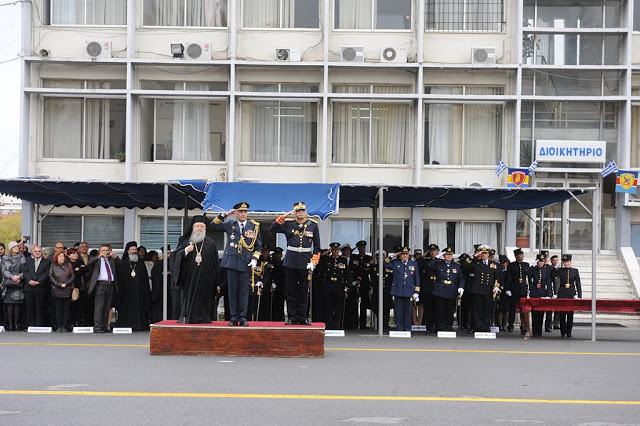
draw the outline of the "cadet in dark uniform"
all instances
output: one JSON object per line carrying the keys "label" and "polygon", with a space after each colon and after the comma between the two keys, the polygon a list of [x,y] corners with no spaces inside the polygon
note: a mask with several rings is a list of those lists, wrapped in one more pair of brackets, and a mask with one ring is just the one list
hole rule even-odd
{"label": "cadet in dark uniform", "polygon": [[[320,236],[317,221],[307,218],[305,202],[296,202],[293,210],[281,216],[272,223],[270,230],[272,234],[280,233],[284,234],[287,240],[287,250],[284,261],[288,319],[287,324],[311,325],[306,314],[308,294],[309,276],[319,261],[319,255],[321,251]],[[295,212],[295,219],[286,217]]]}
{"label": "cadet in dark uniform", "polygon": [[[582,294],[581,283],[578,269],[571,267],[572,255],[570,254],[564,254],[562,257],[562,261],[563,267],[558,270],[559,283],[560,283],[556,298],[575,299],[582,299]],[[559,312],[560,322],[561,337],[571,337],[571,335],[573,324],[573,312]]]}
{"label": "cadet in dark uniform", "polygon": [[327,314],[326,329],[338,329],[342,327],[342,318],[344,303],[345,288],[350,285],[350,273],[347,259],[340,255],[340,243],[335,242],[330,244],[331,252],[331,256],[325,258],[325,255],[317,268],[323,268],[322,275],[322,289],[325,305],[325,311]]}
{"label": "cadet in dark uniform", "polygon": [[[509,298],[509,307],[508,332],[512,332],[514,328],[515,316],[521,294],[522,287],[525,285],[525,281],[529,267],[530,267],[527,262],[523,262],[524,254],[520,248],[517,248],[514,252],[516,260],[508,265],[506,277],[505,293]],[[525,334],[524,328],[525,328],[523,315],[521,315],[521,335]]]}
{"label": "cadet in dark uniform", "polygon": [[[551,275],[552,270],[553,272],[553,267],[548,263],[550,259],[549,258],[549,250],[541,250],[539,254],[545,257],[545,267],[548,271],[550,275],[550,283],[549,287],[553,295],[553,281]],[[553,317],[554,311],[546,311],[545,314],[544,324],[545,332],[551,332],[552,330]]]}
{"label": "cadet in dark uniform", "polygon": [[[523,291],[523,296],[534,298],[551,297],[552,294],[551,289],[550,272],[545,266],[546,258],[541,254],[539,254],[536,259],[537,261],[535,266],[530,268],[527,274],[528,287],[526,293]],[[541,337],[544,313],[540,311],[532,311],[532,332],[534,337]]]}
{"label": "cadet in dark uniform", "polygon": [[[550,273],[552,292],[554,296],[557,295],[559,284],[558,271],[561,266],[558,255],[553,255],[550,259]],[[556,310],[553,314],[553,324],[552,329],[560,329],[559,322],[559,314]]]}
{"label": "cadet in dark uniform", "polygon": [[270,261],[267,266],[270,272],[271,281],[272,301],[270,321],[284,321],[285,288],[285,275],[282,260],[283,249],[279,247],[275,247]]}
{"label": "cadet in dark uniform", "polygon": [[495,262],[488,261],[489,253],[489,246],[483,245],[474,259],[468,259],[462,264],[464,268],[471,270],[474,274],[473,280],[466,290],[471,293],[472,297],[471,301],[473,314],[473,328],[469,333],[474,331],[481,332],[489,332],[490,328],[492,301],[492,296],[498,282],[498,267]]}
{"label": "cadet in dark uniform", "polygon": [[509,297],[505,293],[505,286],[508,266],[510,262],[507,256],[502,255],[499,257],[501,266],[501,274],[503,278],[502,283],[496,296],[498,308],[497,326],[499,327],[500,331],[506,331],[508,325]]}
{"label": "cadet in dark uniform", "polygon": [[371,308],[371,300],[370,296],[371,286],[371,276],[370,278],[372,257],[366,254],[366,241],[362,240],[356,243],[356,247],[359,252],[351,254],[349,265],[354,272],[357,285],[359,289],[359,296],[360,300],[359,309],[359,329],[367,329],[367,310]]}
{"label": "cadet in dark uniform", "polygon": [[395,300],[395,304],[394,309],[396,326],[398,331],[411,331],[411,308],[412,300],[419,299],[420,281],[417,262],[409,259],[410,250],[405,246],[391,263],[393,274],[391,293]]}
{"label": "cadet in dark uniform", "polygon": [[[382,268],[383,272],[383,311],[382,315],[383,319],[383,331],[387,331],[389,327],[390,311],[393,304],[393,300],[391,294],[391,290],[393,275],[393,271],[391,267],[391,261],[387,256],[386,252],[383,251],[383,264]],[[378,273],[379,269],[378,262],[378,252],[375,252],[373,258],[372,273],[371,271],[373,293],[372,296],[372,311],[377,315],[379,315],[378,308],[379,302],[379,277]]]}
{"label": "cadet in dark uniform", "polygon": [[436,298],[433,294],[433,289],[435,285],[436,276],[432,272],[426,265],[433,259],[437,258],[439,251],[439,247],[433,243],[428,246],[428,251],[422,260],[421,271],[421,291],[419,295],[420,300],[423,304],[424,314],[426,325],[426,329],[427,333],[436,331]]}
{"label": "cadet in dark uniform", "polygon": [[465,283],[461,266],[453,262],[453,250],[450,246],[443,250],[444,260],[434,259],[430,260],[428,266],[435,276],[435,285],[433,289],[433,295],[436,299],[437,313],[437,331],[453,331],[453,318],[455,310],[457,297],[463,295]]}
{"label": "cadet in dark uniform", "polygon": [[[212,222],[213,229],[226,232],[227,240],[220,267],[225,269],[227,281],[226,295],[228,295],[231,318],[228,326],[248,326],[247,317],[250,288],[251,270],[257,266],[257,260],[260,256],[262,248],[259,222],[247,219],[249,204],[245,202],[235,204],[229,212],[219,214]],[[224,221],[226,217],[235,214],[237,220]]]}

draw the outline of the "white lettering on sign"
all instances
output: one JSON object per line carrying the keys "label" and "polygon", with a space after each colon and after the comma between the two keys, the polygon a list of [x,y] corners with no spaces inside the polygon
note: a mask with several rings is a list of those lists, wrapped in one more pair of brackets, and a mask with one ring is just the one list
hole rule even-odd
{"label": "white lettering on sign", "polygon": [[412,325],[412,331],[425,331],[426,333],[426,326],[424,325]]}
{"label": "white lettering on sign", "polygon": [[496,339],[496,333],[486,332],[475,332],[474,337],[477,339]]}
{"label": "white lettering on sign", "polygon": [[490,331],[493,333],[499,333],[499,327],[492,326],[491,328],[490,326]]}
{"label": "white lettering on sign", "polygon": [[338,337],[345,337],[345,331],[343,330],[325,330],[325,336]]}
{"label": "white lettering on sign", "polygon": [[411,338],[411,332],[409,331],[390,331],[389,333],[389,337],[404,338]]}
{"label": "white lettering on sign", "polygon": [[93,327],[73,327],[73,333],[79,334],[84,333],[93,333],[94,331]]}
{"label": "white lettering on sign", "polygon": [[130,328],[113,328],[112,330],[113,334],[132,334],[132,329]]}
{"label": "white lettering on sign", "polygon": [[589,163],[602,163],[606,162],[606,141],[569,141],[547,140],[537,140],[536,145],[536,160],[540,162]]}
{"label": "white lettering on sign", "polygon": [[52,327],[41,327],[29,326],[28,329],[28,333],[52,333]]}
{"label": "white lettering on sign", "polygon": [[437,336],[439,338],[456,338],[456,332],[448,331],[438,331]]}

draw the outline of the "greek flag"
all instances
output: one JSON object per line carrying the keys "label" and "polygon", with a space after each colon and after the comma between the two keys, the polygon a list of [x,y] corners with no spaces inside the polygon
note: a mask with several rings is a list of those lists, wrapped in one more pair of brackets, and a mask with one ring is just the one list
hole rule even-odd
{"label": "greek flag", "polygon": [[602,177],[605,177],[609,175],[618,171],[619,170],[614,160],[612,159],[604,168],[601,172]]}
{"label": "greek flag", "polygon": [[531,176],[534,174],[535,168],[536,170],[538,163],[536,159],[530,166],[529,166],[527,175],[530,176]]}
{"label": "greek flag", "polygon": [[495,171],[495,175],[498,176],[507,169],[507,165],[506,164],[501,157],[498,163],[497,167]]}

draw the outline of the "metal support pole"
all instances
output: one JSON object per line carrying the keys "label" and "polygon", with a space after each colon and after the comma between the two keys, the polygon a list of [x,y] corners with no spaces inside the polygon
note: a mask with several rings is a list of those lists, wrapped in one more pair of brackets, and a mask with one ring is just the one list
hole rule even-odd
{"label": "metal support pole", "polygon": [[163,320],[167,320],[168,303],[168,278],[167,274],[168,268],[168,257],[167,255],[168,251],[167,249],[168,243],[168,185],[166,182],[164,185],[164,199],[163,230],[163,278],[162,282],[163,290]]}
{"label": "metal support pole", "polygon": [[591,306],[591,341],[596,342],[596,273],[597,269],[596,262],[597,258],[598,236],[599,236],[598,229],[598,221],[600,217],[599,209],[600,187],[600,183],[601,179],[600,174],[597,175],[596,188],[592,196],[592,277],[591,297],[592,301]]}
{"label": "metal support pole", "polygon": [[378,308],[379,313],[378,320],[378,336],[382,338],[384,329],[384,317],[383,313],[384,305],[384,267],[383,244],[384,229],[383,222],[383,207],[384,203],[383,201],[384,195],[383,197],[384,188],[380,187],[378,190],[378,207],[379,211],[378,218],[378,244],[379,248],[378,263]]}

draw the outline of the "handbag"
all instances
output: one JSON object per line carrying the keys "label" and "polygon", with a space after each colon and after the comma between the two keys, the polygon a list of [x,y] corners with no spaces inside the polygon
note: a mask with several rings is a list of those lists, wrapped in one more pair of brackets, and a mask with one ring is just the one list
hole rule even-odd
{"label": "handbag", "polygon": [[71,296],[71,300],[73,301],[77,301],[79,298],[79,296],[80,292],[78,288],[73,288]]}
{"label": "handbag", "polygon": [[23,291],[20,289],[16,289],[18,290],[13,290],[10,295],[11,299],[15,301],[20,301],[24,300],[24,296],[25,298]]}

